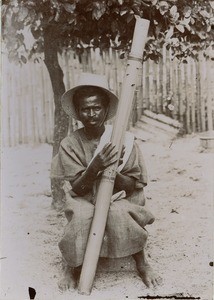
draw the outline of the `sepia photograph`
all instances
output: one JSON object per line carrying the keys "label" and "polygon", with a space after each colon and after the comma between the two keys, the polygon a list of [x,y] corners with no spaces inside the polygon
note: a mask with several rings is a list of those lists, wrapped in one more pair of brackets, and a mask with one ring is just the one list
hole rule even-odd
{"label": "sepia photograph", "polygon": [[201,0],[1,0],[1,182],[0,223],[0,300],[64,300],[187,299],[214,300],[214,274],[213,269],[214,229],[214,1]]}

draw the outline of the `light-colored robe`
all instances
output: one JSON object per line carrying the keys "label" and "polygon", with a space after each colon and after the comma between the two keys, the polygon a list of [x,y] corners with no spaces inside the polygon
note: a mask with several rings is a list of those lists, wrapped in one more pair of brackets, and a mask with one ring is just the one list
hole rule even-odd
{"label": "light-colored robe", "polygon": [[[86,169],[93,158],[96,148],[92,142],[86,138],[83,128],[80,128],[62,141],[60,147],[59,152],[53,159],[51,173],[51,177],[63,179],[70,182],[71,186],[71,190],[66,192],[67,198],[65,208],[65,214],[68,221],[63,238],[59,243],[59,247],[63,257],[71,267],[76,267],[82,264],[94,210],[94,196],[96,192],[96,187],[99,181],[99,175],[91,191],[86,196],[79,196],[72,191],[72,184]],[[113,196],[109,211],[105,233],[100,255],[102,257],[116,258],[128,256],[138,252],[144,248],[147,238],[147,232],[144,227],[154,221],[154,216],[144,207],[145,199],[143,189],[147,184],[147,175],[144,161],[140,149],[134,140],[131,150],[127,143],[127,147],[125,155],[125,163],[120,171],[121,174],[131,177],[135,179],[135,189],[133,193],[127,197],[125,191],[119,191]],[[109,131],[108,126],[105,131]],[[103,145],[107,141],[103,140]],[[103,146],[97,145],[101,149]]]}

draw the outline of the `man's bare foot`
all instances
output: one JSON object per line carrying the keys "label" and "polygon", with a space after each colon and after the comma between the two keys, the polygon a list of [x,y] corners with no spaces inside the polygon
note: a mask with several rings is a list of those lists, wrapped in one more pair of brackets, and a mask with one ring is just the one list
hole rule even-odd
{"label": "man's bare foot", "polygon": [[137,264],[137,268],[140,276],[145,285],[149,288],[153,286],[155,287],[161,283],[161,278],[155,274],[155,273],[152,268],[148,263],[147,265],[143,265],[139,266]]}
{"label": "man's bare foot", "polygon": [[153,286],[155,287],[161,283],[161,278],[157,275],[155,273],[152,268],[147,261],[145,257],[144,250],[133,255],[133,259],[134,258],[136,262],[136,266],[140,276],[145,285],[149,288]]}
{"label": "man's bare foot", "polygon": [[75,289],[77,284],[77,281],[75,277],[74,272],[72,268],[66,265],[64,273],[61,279],[58,283],[58,286],[61,291],[65,291],[69,289]]}

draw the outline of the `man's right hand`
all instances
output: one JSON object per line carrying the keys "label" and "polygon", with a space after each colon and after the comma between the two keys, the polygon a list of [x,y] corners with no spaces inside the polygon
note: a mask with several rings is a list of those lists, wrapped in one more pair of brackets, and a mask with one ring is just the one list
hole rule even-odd
{"label": "man's right hand", "polygon": [[115,150],[115,146],[112,145],[112,143],[107,143],[100,152],[96,155],[91,164],[91,167],[98,172],[101,171],[102,171],[117,161],[118,157],[118,151]]}
{"label": "man's right hand", "polygon": [[[116,162],[118,158],[118,151],[115,150],[115,146],[111,146],[113,145],[111,143],[107,143],[103,148],[95,157],[84,173],[72,183],[72,188],[74,192],[78,195],[82,196],[86,194],[91,190],[99,172],[102,171],[109,166]],[[123,147],[121,155],[121,159],[123,158],[124,152],[124,147]]]}

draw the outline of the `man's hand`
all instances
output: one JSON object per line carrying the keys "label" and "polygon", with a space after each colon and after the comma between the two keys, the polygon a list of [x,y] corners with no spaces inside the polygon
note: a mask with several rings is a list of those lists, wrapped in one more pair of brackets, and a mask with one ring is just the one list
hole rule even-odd
{"label": "man's hand", "polygon": [[[115,150],[115,146],[114,145],[113,147],[111,143],[107,143],[104,147],[95,157],[84,173],[72,183],[72,188],[75,193],[81,196],[82,196],[88,193],[92,188],[95,180],[96,180],[97,176],[98,173],[117,161],[118,157],[118,151]],[[123,161],[123,157],[125,152],[125,147],[123,147],[120,158],[119,163],[120,165]],[[121,179],[120,181],[119,179],[119,187],[120,185]],[[119,177],[117,175],[116,180],[117,181],[118,181],[117,177]],[[131,183],[126,181],[125,183]]]}
{"label": "man's hand", "polygon": [[109,166],[116,162],[118,158],[118,151],[115,150],[115,146],[111,146],[113,145],[111,143],[107,143],[103,148],[96,156],[93,160],[91,164],[91,167],[97,172],[102,171]]}

